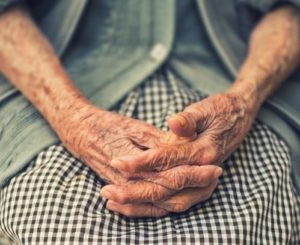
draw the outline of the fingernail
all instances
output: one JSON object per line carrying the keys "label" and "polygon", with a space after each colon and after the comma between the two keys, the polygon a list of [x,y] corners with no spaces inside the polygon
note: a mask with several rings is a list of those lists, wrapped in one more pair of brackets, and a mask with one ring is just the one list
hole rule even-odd
{"label": "fingernail", "polygon": [[180,115],[177,115],[177,118],[181,127],[186,127],[184,126],[188,123],[187,122],[186,118]]}
{"label": "fingernail", "polygon": [[112,199],[112,195],[113,196],[111,192],[107,190],[109,188],[105,187],[100,190],[100,195],[105,198],[108,199]]}
{"label": "fingernail", "polygon": [[215,179],[219,178],[222,174],[223,173],[223,169],[218,167],[215,171],[214,174]]}
{"label": "fingernail", "polygon": [[121,166],[122,167],[123,162],[118,159],[113,159],[111,162],[112,167],[117,168],[119,168]]}

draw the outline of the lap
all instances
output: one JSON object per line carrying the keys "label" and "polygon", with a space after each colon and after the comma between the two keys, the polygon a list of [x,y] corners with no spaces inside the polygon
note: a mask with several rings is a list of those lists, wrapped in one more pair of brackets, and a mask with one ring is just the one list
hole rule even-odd
{"label": "lap", "polygon": [[[299,202],[292,188],[290,176],[290,159],[287,147],[276,135],[263,124],[256,122],[248,135],[237,151],[226,161],[224,166],[225,170],[217,189],[210,199],[195,206],[186,212],[179,214],[171,214],[162,218],[130,219],[118,214],[108,211],[105,207],[105,200],[99,196],[99,192],[104,182],[82,163],[73,157],[61,146],[52,146],[41,153],[37,157],[23,173],[15,177],[0,191],[0,231],[19,244],[169,244],[193,244],[197,243],[210,244],[269,244],[271,240],[273,244],[298,244],[300,231],[299,224]],[[154,78],[156,86],[152,85],[143,89],[143,93],[141,97],[138,92],[134,93],[117,109],[121,113],[131,116],[135,114],[139,119],[148,121],[161,128],[165,128],[165,116],[202,97],[194,93],[188,94],[186,88],[167,86],[157,83],[158,78]],[[156,108],[153,97],[153,91],[172,89],[169,93],[154,97],[160,101],[160,108]],[[170,93],[174,97],[167,97]]]}
{"label": "lap", "polygon": [[275,244],[289,243],[292,236],[296,239],[296,234],[300,232],[297,223],[297,201],[290,183],[289,158],[286,146],[270,131],[263,125],[257,123],[239,149],[226,161],[224,174],[216,191],[210,199],[204,203],[195,206],[187,212],[180,214],[172,214],[159,219],[130,219],[109,211],[105,207],[105,200],[99,196],[99,191],[104,184],[101,180],[82,163],[73,157],[61,146],[53,146],[42,152],[26,171],[13,179],[1,192],[0,225],[1,231],[21,244],[88,244],[99,243],[118,244],[125,243],[150,244],[159,243],[168,244],[204,242],[209,244],[216,243],[240,244],[247,241],[251,244],[263,244],[273,240]]}

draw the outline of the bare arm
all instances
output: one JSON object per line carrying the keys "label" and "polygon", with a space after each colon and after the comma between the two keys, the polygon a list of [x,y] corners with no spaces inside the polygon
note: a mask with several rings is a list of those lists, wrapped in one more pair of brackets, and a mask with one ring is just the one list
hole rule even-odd
{"label": "bare arm", "polygon": [[281,82],[289,76],[300,63],[300,10],[294,7],[287,5],[288,6],[281,7],[267,14],[257,26],[251,35],[248,54],[247,58],[240,70],[236,80],[232,88],[241,92],[246,99],[256,100],[252,102],[258,107],[267,99],[270,94],[280,86]]}
{"label": "bare arm", "polygon": [[[79,158],[89,166],[104,179],[111,182],[124,181],[124,178],[115,170],[108,166],[112,156],[126,152],[136,152],[140,150],[130,142],[129,137],[130,131],[136,132],[136,127],[140,127],[141,131],[150,132],[144,134],[140,133],[139,139],[144,141],[151,142],[152,137],[156,139],[154,136],[160,134],[160,131],[139,121],[130,121],[130,119],[103,110],[92,105],[80,92],[73,84],[51,46],[35,24],[25,9],[18,7],[8,10],[0,16],[0,70],[7,78],[12,83],[22,92],[43,115],[58,135],[64,144],[73,155]],[[118,127],[112,127],[111,123],[113,120],[115,125],[121,125]],[[136,125],[131,129],[131,124]]]}
{"label": "bare arm", "polygon": [[[197,136],[195,141],[172,147],[168,146],[161,148],[148,150],[138,155],[122,157],[114,160],[113,165],[123,170],[132,172],[147,171],[158,169],[180,168],[187,164],[199,165],[220,164],[237,148],[248,132],[262,103],[299,64],[300,56],[300,14],[298,10],[290,6],[285,6],[268,13],[257,26],[251,36],[248,55],[234,83],[230,89],[219,94],[213,95],[201,101],[188,106],[184,111],[177,114],[169,119],[170,129],[179,136]],[[198,199],[204,192],[186,193],[181,196],[177,195],[164,202],[159,202],[155,205],[160,207],[179,206],[178,211],[183,211],[202,199]],[[109,195],[108,199],[113,200],[112,210],[125,214],[127,206],[114,203],[119,201],[116,195]],[[119,193],[123,189],[111,184],[110,191]],[[141,196],[130,197],[133,202],[140,200]],[[129,196],[131,188],[127,188],[123,194]],[[213,189],[209,190],[207,197],[211,195]]]}
{"label": "bare arm", "polygon": [[44,116],[54,128],[58,128],[60,119],[68,115],[65,114],[73,111],[77,105],[86,101],[77,88],[73,85],[52,48],[46,39],[41,33],[26,11],[21,8],[13,8],[0,16],[0,71],[27,97]]}
{"label": "bare arm", "polygon": [[[280,84],[300,64],[300,11],[289,5],[285,5],[272,11],[266,15],[256,27],[252,34],[250,39],[248,55],[240,70],[235,82],[230,89],[219,94],[213,95],[201,101],[186,107],[184,111],[169,119],[169,125],[171,130],[179,136],[189,136],[198,134],[198,139],[190,143],[188,148],[186,144],[172,149],[168,147],[164,149],[151,150],[138,156],[126,157],[113,161],[115,165],[124,170],[131,171],[150,170],[154,168],[169,168],[177,165],[189,163],[194,164],[221,164],[239,145],[246,135],[250,128],[261,105],[267,98]],[[152,160],[156,159],[157,164],[151,164]]]}
{"label": "bare arm", "polygon": [[[47,40],[42,34],[24,9],[16,8],[9,10],[0,16],[0,70],[32,103],[43,115],[53,128],[69,151],[84,162],[107,182],[118,184],[122,183],[130,185],[150,196],[143,196],[151,199],[154,190],[157,198],[166,198],[181,191],[183,187],[213,185],[219,176],[215,177],[215,171],[220,169],[215,166],[209,166],[195,167],[192,174],[184,174],[188,169],[171,170],[160,173],[150,174],[146,181],[135,181],[131,183],[124,174],[117,169],[111,167],[110,163],[111,159],[122,155],[140,153],[142,149],[156,147],[165,136],[169,140],[169,136],[152,126],[140,121],[124,117],[95,107],[87,100],[73,84]],[[169,212],[152,204],[142,205],[136,205],[127,216],[162,216]],[[180,182],[172,176],[180,176]],[[206,192],[211,191],[207,187]],[[119,192],[119,198],[123,198]],[[207,194],[201,197],[205,198]]]}

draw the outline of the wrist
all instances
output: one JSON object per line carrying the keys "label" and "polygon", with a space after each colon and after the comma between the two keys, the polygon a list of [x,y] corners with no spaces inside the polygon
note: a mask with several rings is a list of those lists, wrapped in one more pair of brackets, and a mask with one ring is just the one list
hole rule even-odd
{"label": "wrist", "polygon": [[262,96],[260,94],[258,87],[257,87],[255,82],[246,82],[238,80],[236,80],[233,84],[228,90],[229,93],[234,94],[240,98],[243,102],[246,108],[247,112],[256,115],[257,112],[261,106],[263,102]]}
{"label": "wrist", "polygon": [[75,125],[82,122],[85,119],[87,119],[93,116],[93,114],[102,112],[103,111],[92,104],[85,98],[81,96],[75,96],[75,97],[63,100],[62,102],[51,106],[56,108],[53,110],[46,116],[49,122],[55,131],[59,134],[60,131],[64,131],[71,125]]}
{"label": "wrist", "polygon": [[71,104],[68,108],[63,110],[56,116],[50,122],[52,127],[66,147],[75,155],[80,152],[80,145],[78,139],[83,138],[86,131],[95,127],[95,125],[99,124],[99,120],[100,118],[102,127],[97,129],[99,134],[101,133],[100,131],[104,128],[108,117],[108,112],[96,107],[88,101],[79,100]]}

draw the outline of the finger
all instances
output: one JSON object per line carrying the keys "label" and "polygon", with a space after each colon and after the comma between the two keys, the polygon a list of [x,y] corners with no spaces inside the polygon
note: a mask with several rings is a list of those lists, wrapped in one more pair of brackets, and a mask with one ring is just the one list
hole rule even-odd
{"label": "finger", "polygon": [[162,148],[150,149],[135,155],[126,156],[117,158],[112,160],[111,164],[114,168],[128,172],[152,171],[157,170],[159,171],[171,168],[179,165],[188,164],[195,164],[194,158],[194,153],[192,147],[190,143],[187,143],[176,146],[160,147]]}
{"label": "finger", "polygon": [[116,202],[109,200],[106,207],[110,210],[124,215],[128,217],[134,218],[143,217],[160,217],[164,216],[168,214],[168,211],[165,210],[155,206],[152,204],[120,204]]}
{"label": "finger", "polygon": [[111,165],[115,168],[124,171],[132,173],[144,171],[160,171],[172,168],[181,165],[206,165],[216,163],[219,157],[218,150],[217,146],[214,145],[208,137],[203,137],[192,142],[188,142],[177,145],[164,146],[159,148],[151,149],[142,152],[138,154],[116,158],[112,160]]}
{"label": "finger", "polygon": [[185,188],[192,187],[203,187],[207,186],[218,179],[222,175],[223,169],[215,165],[208,165],[198,166],[184,165],[180,166],[164,171],[155,173],[151,172],[144,174],[143,178],[156,184],[166,187],[166,188],[179,191]]}
{"label": "finger", "polygon": [[218,181],[214,181],[213,183],[206,187],[202,188],[191,188],[185,189],[166,200],[162,202],[156,203],[154,205],[158,207],[167,210],[171,212],[175,212],[177,213],[184,212],[189,209],[193,206],[210,198],[217,185]]}
{"label": "finger", "polygon": [[107,160],[104,158],[99,154],[97,155],[90,155],[82,158],[81,160],[82,160],[104,181],[108,183],[112,182],[115,183],[122,184],[127,182],[128,180],[126,173],[122,174],[118,169],[113,168],[108,164],[106,164]]}
{"label": "finger", "polygon": [[138,203],[155,202],[164,200],[173,195],[176,191],[164,187],[151,182],[143,181],[138,181],[134,182],[129,182],[125,185],[112,185],[114,184],[104,186],[101,190],[100,193],[101,196],[108,199],[122,204],[131,203]]}
{"label": "finger", "polygon": [[161,138],[163,138],[165,134],[165,132],[164,132],[150,124],[146,124],[145,122],[138,122],[141,123],[140,128],[136,125],[139,130],[136,130],[132,132],[130,132],[129,137],[133,144],[137,146],[141,149],[146,150],[144,149],[154,148],[158,146],[160,142]]}
{"label": "finger", "polygon": [[114,184],[105,186],[101,189],[100,194],[103,197],[123,204],[128,203],[136,203],[155,202],[167,199],[175,193],[185,188],[192,187],[204,187],[216,181],[222,173],[222,169],[219,167],[211,165],[198,167],[194,166],[183,166],[177,168],[183,168],[183,171],[176,168],[152,175],[144,175],[143,178],[147,178],[146,182],[142,180],[138,181],[130,181],[123,185],[118,185]]}
{"label": "finger", "polygon": [[202,110],[196,109],[199,107],[197,104],[197,108],[196,108],[194,104],[189,106],[182,112],[180,112],[168,118],[168,125],[171,131],[177,135],[177,136],[184,137],[193,137],[199,132],[203,125],[202,125],[205,119],[205,115]]}

